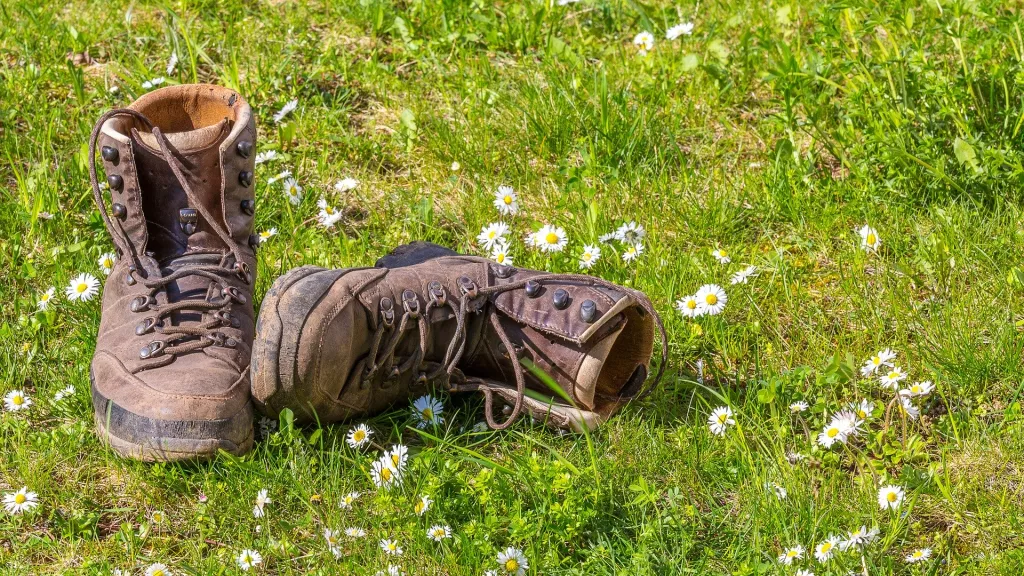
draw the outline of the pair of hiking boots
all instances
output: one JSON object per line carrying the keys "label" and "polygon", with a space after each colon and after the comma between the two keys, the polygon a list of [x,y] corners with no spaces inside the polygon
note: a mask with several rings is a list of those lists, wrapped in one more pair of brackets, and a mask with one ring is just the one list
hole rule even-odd
{"label": "pair of hiking boots", "polygon": [[[101,322],[90,373],[96,425],[101,437],[119,454],[143,460],[177,460],[211,457],[221,450],[240,455],[252,449],[254,406],[271,417],[288,407],[300,422],[331,422],[368,416],[434,389],[483,393],[485,418],[492,428],[506,428],[523,410],[555,426],[574,430],[593,429],[645,388],[656,326],[665,335],[654,309],[643,294],[590,276],[553,274],[514,268],[426,243],[406,244],[378,261],[375,267],[332,270],[308,266],[293,269],[273,283],[256,322],[253,295],[258,237],[253,235],[256,127],[250,106],[234,91],[211,85],[180,85],[149,92],[127,108],[109,111],[99,119],[90,138],[90,159],[99,151],[109,187],[109,203],[91,161],[90,172],[95,199],[120,257],[105,284]],[[495,420],[495,395],[505,406],[503,421]]]}

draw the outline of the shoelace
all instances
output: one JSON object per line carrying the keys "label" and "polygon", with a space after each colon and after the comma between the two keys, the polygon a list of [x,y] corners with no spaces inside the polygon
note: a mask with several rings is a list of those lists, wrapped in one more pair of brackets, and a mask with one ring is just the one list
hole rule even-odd
{"label": "shoelace", "polygon": [[[140,350],[140,358],[145,359],[166,356],[169,362],[175,355],[202,349],[212,345],[232,347],[238,345],[234,339],[214,330],[219,326],[238,326],[238,320],[230,314],[232,303],[246,304],[246,297],[225,280],[235,275],[248,284],[252,281],[251,272],[241,257],[241,250],[228,231],[217,225],[217,221],[193,190],[185,174],[185,168],[162,131],[140,112],[123,108],[109,111],[100,117],[92,131],[89,144],[89,171],[94,198],[104,222],[121,254],[133,260],[125,281],[130,285],[139,284],[150,290],[147,295],[135,298],[130,304],[131,312],[153,311],[154,315],[146,317],[136,328],[136,334],[142,336],[152,331],[168,337],[162,340],[154,340]],[[139,254],[122,224],[120,218],[111,217],[98,182],[95,160],[97,142],[104,123],[115,116],[130,116],[142,122],[154,136],[162,159],[167,162],[186,195],[190,206],[198,211],[228,249],[221,252],[219,264],[183,264],[172,273],[153,278],[137,275],[144,268]],[[189,298],[159,306],[155,296],[162,291],[166,292],[168,285],[188,276],[200,276],[211,280],[205,299]],[[184,312],[197,312],[204,316],[211,312],[209,318],[197,325],[169,325],[163,322],[174,314]]]}
{"label": "shoelace", "polygon": [[[436,282],[428,287],[429,301],[421,312],[415,292],[407,289],[402,292],[403,312],[396,328],[393,302],[388,297],[381,300],[381,319],[374,333],[363,379],[364,386],[381,370],[389,373],[388,378],[393,378],[411,369],[418,372],[417,382],[422,384],[440,377],[450,392],[479,391],[484,395],[484,412],[487,423],[492,429],[501,430],[510,426],[522,412],[526,386],[525,374],[513,344],[501,324],[496,307],[486,303],[492,298],[509,291],[523,288],[529,280],[541,284],[547,281],[575,282],[627,292],[644,311],[651,314],[659,330],[662,345],[660,365],[654,378],[635,398],[643,398],[655,388],[662,378],[668,359],[667,335],[660,316],[642,293],[598,278],[580,274],[543,274],[507,284],[480,288],[466,276],[459,279],[460,293],[457,306],[452,302],[443,286]],[[498,423],[493,416],[493,393],[484,380],[465,376],[457,367],[466,347],[468,313],[480,309],[473,302],[479,302],[503,345],[511,362],[516,382],[516,401],[505,421]],[[448,307],[455,313],[456,329],[442,362],[430,373],[422,372],[423,359],[426,354],[431,326],[430,313],[434,308]],[[393,365],[395,352],[409,324],[416,321],[419,338],[417,351],[397,367]],[[382,350],[380,345],[386,332],[392,333]]]}

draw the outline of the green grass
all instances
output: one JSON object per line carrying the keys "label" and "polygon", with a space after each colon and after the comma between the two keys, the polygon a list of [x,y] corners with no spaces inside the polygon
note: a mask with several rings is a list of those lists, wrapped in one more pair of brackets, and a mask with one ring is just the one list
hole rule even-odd
{"label": "green grass", "polygon": [[[1020,404],[1024,383],[1024,218],[1024,38],[1020,0],[693,2],[586,0],[563,8],[543,2],[353,0],[344,2],[219,1],[133,3],[93,1],[7,0],[0,10],[0,393],[22,387],[36,401],[28,412],[0,412],[0,492],[27,486],[40,494],[40,505],[27,515],[0,514],[0,573],[138,574],[155,561],[187,574],[234,574],[239,550],[257,549],[265,574],[372,574],[389,564],[375,542],[392,536],[406,551],[395,563],[411,574],[479,575],[510,545],[525,550],[532,574],[793,574],[798,566],[823,574],[1019,574],[1024,568],[1024,441]],[[498,184],[514,185],[524,211],[511,221],[516,265],[570,273],[583,246],[630,219],[649,230],[643,256],[627,265],[608,247],[593,274],[647,291],[669,328],[670,364],[663,388],[627,409],[591,437],[561,436],[524,420],[505,433],[470,432],[482,415],[479,398],[446,398],[446,427],[417,435],[405,408],[370,418],[381,446],[404,440],[414,452],[404,486],[390,493],[374,491],[366,471],[378,448],[359,455],[343,444],[347,425],[277,431],[246,456],[199,465],[144,465],[114,458],[93,433],[88,376],[100,304],[59,301],[46,312],[36,312],[37,294],[84,271],[97,274],[96,258],[113,247],[89,196],[86,139],[96,117],[142,93],[142,82],[155,77],[225,84],[244,93],[259,117],[260,150],[277,149],[282,159],[257,168],[257,228],[280,231],[259,250],[258,299],[276,276],[297,265],[366,266],[397,243],[424,238],[479,255],[474,236],[498,217],[490,202]],[[912,377],[937,383],[915,422],[881,410],[894,395],[856,373],[863,359],[889,346]],[[863,525],[879,527],[881,537],[861,554],[846,552],[822,566],[809,559],[785,568],[775,561],[785,546],[813,544]],[[858,397],[877,400],[876,417],[850,446],[825,451],[811,442],[831,413]],[[724,285],[730,297],[724,315],[685,320],[672,303],[709,281]],[[521,235],[545,222],[566,228],[568,251],[549,258],[522,246]],[[321,532],[361,525],[370,537],[345,543],[342,559],[329,555]],[[307,195],[294,209],[267,177],[292,169]],[[733,406],[738,424],[720,438],[708,431],[707,414],[722,403]],[[879,510],[875,493],[886,482],[904,486],[908,497],[897,514]],[[331,232],[312,224],[321,193],[346,212]],[[876,255],[861,251],[855,228],[877,227],[884,244]],[[658,44],[645,59],[631,42],[642,29],[654,32]],[[728,276],[749,262],[760,269],[748,285],[728,286]],[[454,538],[435,545],[423,533],[433,523],[451,524]],[[283,126],[271,123],[273,113],[293,97],[300,105]],[[664,40],[668,26],[693,19],[694,35]],[[250,511],[261,487],[274,499],[261,520]],[[934,550],[929,562],[908,566],[902,557],[920,546]],[[351,511],[337,508],[339,497],[352,490],[366,492]],[[422,519],[411,508],[421,493],[436,501]],[[350,175],[362,183],[339,196],[332,183]],[[788,405],[803,398],[812,406],[800,417],[790,416]],[[719,266],[709,252],[727,248],[734,263]],[[68,384],[77,390],[61,403],[50,399]],[[164,74],[172,50],[181,58],[175,73]],[[789,497],[779,501],[767,483],[784,486]],[[791,465],[790,451],[808,458]]]}

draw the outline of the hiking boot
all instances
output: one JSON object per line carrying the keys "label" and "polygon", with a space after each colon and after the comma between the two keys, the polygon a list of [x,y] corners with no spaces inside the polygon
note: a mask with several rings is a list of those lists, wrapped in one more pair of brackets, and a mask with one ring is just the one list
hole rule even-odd
{"label": "hiking boot", "polygon": [[248,373],[254,325],[252,294],[255,266],[253,229],[255,124],[249,105],[233,90],[209,85],[180,85],[149,92],[125,109],[109,111],[98,120],[90,140],[90,159],[95,159],[97,143],[111,194],[108,205],[97,181],[95,166],[90,162],[90,174],[96,203],[120,256],[104,286],[101,322],[90,373],[96,425],[101,438],[122,455],[147,461],[207,458],[221,449],[238,455],[250,449],[254,438]]}
{"label": "hiking boot", "polygon": [[[595,428],[644,388],[657,325],[663,341],[662,365],[648,390],[659,380],[665,363],[664,329],[649,300],[641,293],[591,276],[546,273],[501,265],[483,258],[460,255],[435,245],[417,242],[381,259],[376,267],[332,270],[309,266],[294,269],[276,281],[263,301],[257,328],[252,367],[253,398],[271,416],[289,407],[300,421],[329,422],[371,415],[437,387],[453,393],[475,391],[484,394],[486,422],[494,429],[506,428],[525,409],[535,418],[557,427],[579,431]],[[504,422],[495,421],[493,401],[495,394],[507,405]]]}

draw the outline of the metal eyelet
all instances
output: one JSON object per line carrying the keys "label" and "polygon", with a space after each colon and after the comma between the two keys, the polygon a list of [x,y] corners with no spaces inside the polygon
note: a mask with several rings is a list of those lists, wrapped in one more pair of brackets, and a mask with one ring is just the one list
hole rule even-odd
{"label": "metal eyelet", "polygon": [[598,309],[596,303],[593,301],[588,299],[581,304],[580,311],[580,316],[583,321],[587,323],[592,323],[598,317]]}
{"label": "metal eyelet", "polygon": [[251,199],[243,199],[240,203],[240,208],[243,213],[250,216],[254,215],[255,209],[255,200]]}
{"label": "metal eyelet", "polygon": [[111,190],[117,191],[121,191],[124,185],[124,181],[122,176],[116,174],[108,175],[107,180],[109,186]]}
{"label": "metal eyelet", "polygon": [[179,210],[179,228],[187,235],[191,235],[195,233],[198,222],[198,211],[193,208],[184,208]]}
{"label": "metal eyelet", "polygon": [[127,216],[127,208],[122,204],[118,203],[114,203],[111,207],[111,211],[113,216],[120,220],[124,220]]}
{"label": "metal eyelet", "polygon": [[532,280],[528,280],[525,285],[524,288],[526,295],[530,298],[534,298],[539,296],[542,287],[540,283]]}
{"label": "metal eyelet", "polygon": [[461,276],[458,280],[461,293],[472,298],[476,296],[478,291],[477,285],[467,276]]}
{"label": "metal eyelet", "polygon": [[155,317],[147,317],[140,323],[136,326],[135,331],[136,335],[141,336],[152,331],[156,325],[157,321]]}
{"label": "metal eyelet", "polygon": [[134,274],[137,270],[136,265],[131,265],[127,273],[125,278],[126,284],[130,286],[134,286],[137,282],[136,277],[135,279]]}
{"label": "metal eyelet", "polygon": [[403,307],[406,312],[411,318],[416,319],[420,317],[420,310],[419,301],[416,295],[412,290],[407,289],[402,292],[402,301]]}
{"label": "metal eyelet", "polygon": [[237,153],[243,158],[249,158],[252,152],[253,148],[252,142],[248,141],[240,141],[236,146]]}
{"label": "metal eyelet", "polygon": [[159,356],[166,346],[166,342],[158,340],[150,342],[149,344],[141,349],[139,355],[141,359],[153,358]]}
{"label": "metal eyelet", "polygon": [[148,310],[152,304],[155,304],[155,299],[151,296],[139,296],[132,299],[129,306],[130,312],[136,313]]}
{"label": "metal eyelet", "polygon": [[227,296],[241,304],[247,304],[247,298],[236,288],[232,286],[228,286],[222,289],[222,296]]}
{"label": "metal eyelet", "polygon": [[385,326],[389,328],[393,326],[395,318],[393,302],[390,297],[385,297],[380,300],[379,305],[382,321]]}
{"label": "metal eyelet", "polygon": [[491,267],[496,277],[503,279],[510,277],[515,271],[514,267],[507,265],[502,264],[498,264]]}
{"label": "metal eyelet", "polygon": [[442,306],[446,303],[447,297],[446,292],[440,282],[435,280],[430,282],[428,286],[428,292],[431,299],[434,302],[435,306]]}
{"label": "metal eyelet", "polygon": [[112,163],[117,164],[119,157],[119,152],[116,148],[109,146],[103,146],[101,149],[101,157],[106,161]]}
{"label": "metal eyelet", "polygon": [[252,284],[252,276],[250,268],[247,263],[243,262],[235,262],[234,266],[235,274],[247,284]]}
{"label": "metal eyelet", "polygon": [[426,373],[421,371],[418,374],[416,378],[415,383],[420,386],[425,386],[428,382],[428,378]]}
{"label": "metal eyelet", "polygon": [[237,328],[240,327],[240,321],[228,312],[220,309],[212,314],[213,317],[219,320],[224,327],[233,327]]}
{"label": "metal eyelet", "polygon": [[253,181],[253,173],[250,171],[243,171],[239,173],[238,178],[239,182],[243,187],[248,188],[252,185]]}
{"label": "metal eyelet", "polygon": [[562,310],[569,306],[569,293],[565,290],[560,288],[555,290],[552,299],[552,303],[556,309]]}

